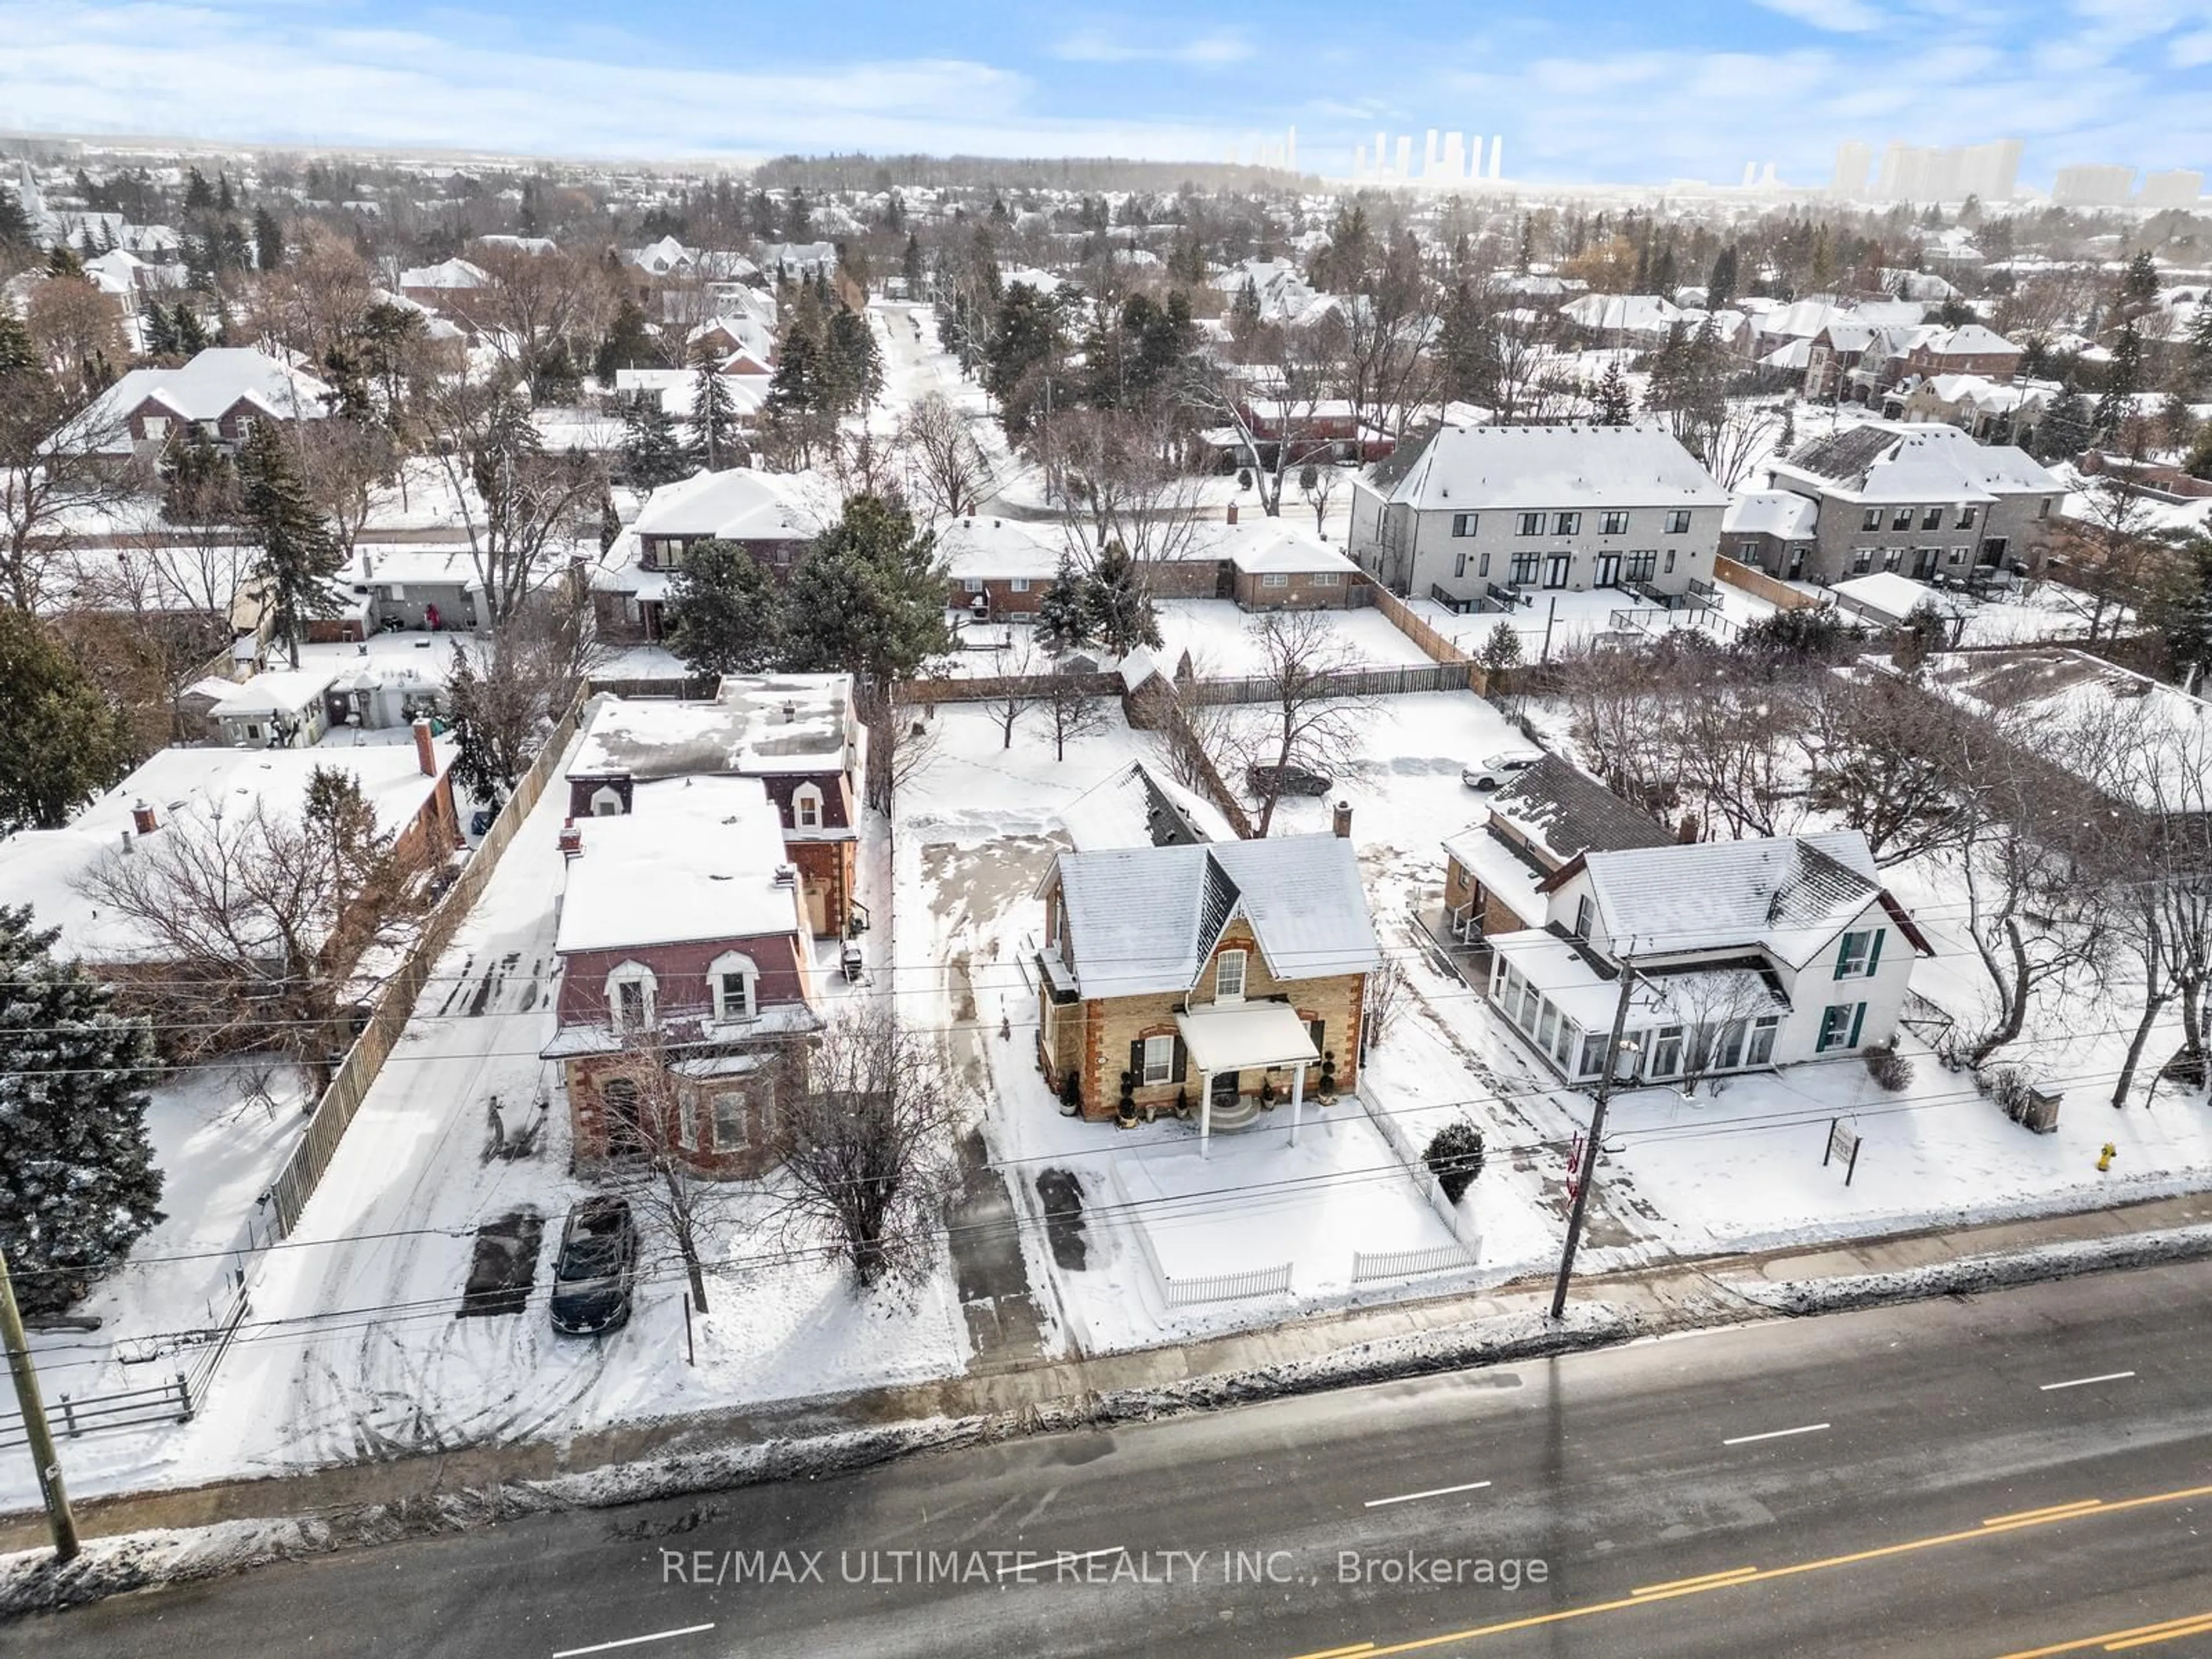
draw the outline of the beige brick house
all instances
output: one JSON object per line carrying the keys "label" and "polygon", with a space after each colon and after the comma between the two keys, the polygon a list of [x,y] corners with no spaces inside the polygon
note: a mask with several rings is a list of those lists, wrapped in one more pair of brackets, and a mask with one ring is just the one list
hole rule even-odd
{"label": "beige brick house", "polygon": [[1041,950],[1039,1062],[1047,1080],[1090,1120],[1176,1110],[1198,1121],[1202,1139],[1281,1103],[1298,1115],[1310,1091],[1326,1096],[1356,1087],[1366,979],[1379,954],[1351,841],[1334,835],[1060,854],[1039,888],[1046,907],[1046,942]]}

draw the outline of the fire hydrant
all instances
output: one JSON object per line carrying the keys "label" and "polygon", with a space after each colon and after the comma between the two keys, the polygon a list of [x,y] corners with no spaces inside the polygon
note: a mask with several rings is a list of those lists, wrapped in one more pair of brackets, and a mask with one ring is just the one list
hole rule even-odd
{"label": "fire hydrant", "polygon": [[2117,1148],[2115,1144],[2109,1141],[2104,1144],[2096,1168],[2101,1172],[2108,1171],[2117,1153]]}

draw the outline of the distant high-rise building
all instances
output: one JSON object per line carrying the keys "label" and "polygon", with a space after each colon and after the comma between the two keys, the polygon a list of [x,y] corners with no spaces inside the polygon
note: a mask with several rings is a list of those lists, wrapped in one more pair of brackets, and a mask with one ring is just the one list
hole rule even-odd
{"label": "distant high-rise building", "polygon": [[1288,170],[1295,172],[1297,167],[1297,127],[1293,125],[1287,129],[1285,152],[1285,166]]}
{"label": "distant high-rise building", "polygon": [[1503,138],[1501,134],[1492,137],[1490,151],[1488,178],[1492,181],[1499,180],[1502,176],[1502,155]]}
{"label": "distant high-rise building", "polygon": [[2139,204],[2152,210],[2193,210],[2203,192],[2205,174],[2198,171],[2177,169],[2145,174],[2138,195]]}
{"label": "distant high-rise building", "polygon": [[1401,135],[1397,139],[1395,153],[1395,176],[1402,181],[1412,177],[1412,138],[1410,135]]}
{"label": "distant high-rise building", "polygon": [[1869,145],[1856,141],[1845,141],[1838,147],[1830,193],[1842,199],[1856,199],[1865,196],[1875,154]]}
{"label": "distant high-rise building", "polygon": [[1986,202],[2010,201],[2016,192],[2018,171],[2023,146],[2019,139],[2004,139],[1969,148],[1963,152],[1959,183],[1963,195],[1973,195]]}
{"label": "distant high-rise building", "polygon": [[2113,165],[2077,164],[2058,168],[2055,177],[2051,200],[2058,205],[2092,207],[2121,206],[2128,203],[2133,189],[2136,170],[2130,167]]}

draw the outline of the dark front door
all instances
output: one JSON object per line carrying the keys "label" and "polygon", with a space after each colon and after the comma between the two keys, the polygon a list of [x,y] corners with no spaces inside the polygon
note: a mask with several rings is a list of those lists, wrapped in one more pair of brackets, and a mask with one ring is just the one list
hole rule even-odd
{"label": "dark front door", "polygon": [[1233,1072],[1216,1073],[1212,1081],[1212,1105],[1218,1109],[1231,1109],[1236,1106],[1238,1101],[1240,1073]]}

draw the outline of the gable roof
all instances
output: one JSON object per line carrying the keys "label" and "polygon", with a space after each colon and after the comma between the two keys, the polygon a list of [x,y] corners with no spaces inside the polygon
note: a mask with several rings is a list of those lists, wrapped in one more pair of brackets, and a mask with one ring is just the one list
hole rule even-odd
{"label": "gable roof", "polygon": [[1198,845],[1060,854],[1055,863],[1074,960],[1067,964],[1085,999],[1188,990],[1229,923],[1240,916],[1249,923],[1273,977],[1302,980],[1371,970],[1379,954],[1352,842],[1332,834]]}
{"label": "gable roof", "polygon": [[1440,427],[1386,498],[1424,510],[1465,511],[1526,507],[1628,507],[1725,506],[1729,494],[1671,434],[1655,423],[1614,427],[1560,425]]}
{"label": "gable roof", "polygon": [[1801,478],[1821,492],[1869,502],[1993,501],[2002,494],[2058,492],[2060,483],[2017,447],[1982,445],[1961,429],[1944,424],[1869,422],[1828,434],[1801,447],[1771,468],[1777,480]]}
{"label": "gable roof", "polygon": [[1501,819],[1526,839],[1562,862],[1586,851],[1611,851],[1674,845],[1674,837],[1653,820],[1559,756],[1548,755],[1499,789],[1490,804],[1492,819]]}
{"label": "gable roof", "polygon": [[785,541],[809,539],[821,533],[838,514],[836,491],[827,481],[811,474],[773,474],[744,467],[702,474],[655,489],[632,527],[638,535],[709,536],[735,541]]}
{"label": "gable roof", "polygon": [[325,383],[253,348],[217,347],[205,349],[179,367],[132,369],[116,380],[74,421],[68,431],[83,433],[92,448],[101,453],[129,451],[131,441],[124,424],[129,416],[151,399],[182,421],[216,421],[243,401],[276,419],[320,418],[332,393]]}
{"label": "gable roof", "polygon": [[1872,855],[1861,832],[1846,830],[1797,837],[1758,838],[1590,853],[1571,861],[1542,884],[1543,891],[1556,892],[1578,873],[1586,873],[1604,934],[1616,953],[1669,955],[1757,946],[1790,966],[1802,966],[1871,903],[1881,902],[1920,950],[1926,943],[1881,886]]}

